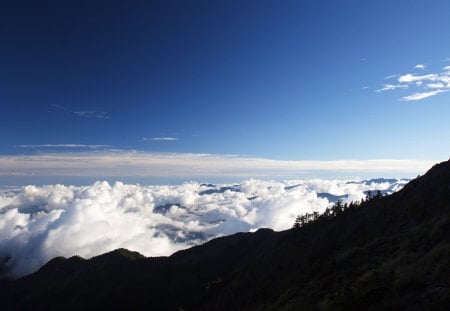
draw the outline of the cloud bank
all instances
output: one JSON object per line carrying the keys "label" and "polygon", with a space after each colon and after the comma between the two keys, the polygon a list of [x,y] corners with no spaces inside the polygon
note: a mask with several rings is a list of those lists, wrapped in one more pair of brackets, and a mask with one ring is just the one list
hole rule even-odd
{"label": "cloud bank", "polygon": [[100,176],[105,179],[122,179],[126,177],[145,178],[149,177],[162,178],[178,178],[186,180],[210,179],[225,177],[232,178],[237,181],[247,178],[298,178],[313,173],[315,177],[335,178],[336,174],[344,173],[348,176],[365,176],[369,175],[386,176],[412,176],[422,174],[437,161],[401,160],[382,159],[378,160],[347,160],[325,161],[290,161],[259,158],[206,154],[183,154],[151,153],[124,151],[116,152],[95,150],[87,152],[59,153],[53,153],[26,155],[0,156],[0,177],[17,176],[22,176],[25,182],[28,178],[40,178],[47,181],[49,176],[82,177],[94,177],[97,181]]}
{"label": "cloud bank", "polygon": [[360,182],[349,182],[333,180],[290,180],[282,182],[255,180],[251,179],[238,184],[202,184],[193,182],[175,186],[144,186],[133,184],[99,182],[86,186],[49,185],[41,187],[31,185],[16,189],[4,189],[0,191],[0,262],[4,263],[0,273],[4,276],[19,277],[35,271],[53,257],[79,255],[87,258],[122,247],[137,251],[147,256],[169,255],[178,250],[202,243],[214,237],[231,234],[240,231],[250,231],[265,227],[281,230],[290,228],[298,214],[315,211],[321,213],[339,197],[346,201],[360,200],[364,195],[364,191],[377,189],[386,192],[396,191],[404,185],[405,180],[376,180]]}

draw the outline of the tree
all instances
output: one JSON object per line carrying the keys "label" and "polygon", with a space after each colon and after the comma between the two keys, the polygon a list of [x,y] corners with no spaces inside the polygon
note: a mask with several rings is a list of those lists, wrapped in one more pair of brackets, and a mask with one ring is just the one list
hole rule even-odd
{"label": "tree", "polygon": [[373,198],[371,190],[368,190],[366,193],[366,200],[364,201],[369,201]]}
{"label": "tree", "polygon": [[343,209],[343,205],[341,200],[339,199],[332,208],[333,214],[333,216],[337,215],[341,213]]}
{"label": "tree", "polygon": [[374,198],[379,199],[383,197],[383,195],[381,191],[379,190],[378,189]]}
{"label": "tree", "polygon": [[298,229],[302,226],[302,219],[300,215],[298,215],[295,220],[293,227],[293,228]]}

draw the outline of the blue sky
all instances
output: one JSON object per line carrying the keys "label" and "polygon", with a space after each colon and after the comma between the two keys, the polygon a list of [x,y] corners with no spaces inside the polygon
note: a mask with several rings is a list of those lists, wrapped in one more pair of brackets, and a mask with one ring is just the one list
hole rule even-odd
{"label": "blue sky", "polygon": [[[75,155],[87,163],[100,153],[128,163],[137,154],[146,156],[145,167],[161,155],[184,162],[187,157],[204,160],[205,154],[228,160],[231,155],[240,159],[269,159],[287,165],[288,161],[322,161],[325,169],[332,170],[327,165],[339,160],[364,161],[379,159],[419,161],[423,164],[448,159],[450,147],[450,91],[446,66],[450,66],[450,2],[444,1],[358,1],[169,1],[53,1],[4,4],[0,13],[0,182],[5,184],[19,176],[24,180],[46,180],[41,175],[57,174],[51,164],[39,167],[51,154],[69,166]],[[124,171],[111,172],[112,167],[105,167],[93,177],[112,176],[120,178]],[[64,172],[57,181],[71,180],[77,173]],[[165,163],[162,169],[174,170],[179,163]],[[371,167],[378,175],[392,171]],[[405,173],[412,174],[417,165],[413,164]],[[215,177],[226,171],[224,163]],[[187,170],[181,179],[190,178]],[[191,171],[193,178],[202,174]],[[198,168],[206,173],[212,169]]]}

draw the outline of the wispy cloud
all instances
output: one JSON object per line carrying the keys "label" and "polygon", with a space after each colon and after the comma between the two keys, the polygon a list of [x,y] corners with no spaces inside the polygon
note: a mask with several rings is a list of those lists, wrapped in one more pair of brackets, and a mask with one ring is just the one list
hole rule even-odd
{"label": "wispy cloud", "polygon": [[108,119],[109,117],[106,112],[102,111],[93,111],[90,110],[86,111],[73,111],[72,114],[73,114],[80,117],[91,118],[104,119]]}
{"label": "wispy cloud", "polygon": [[85,176],[107,176],[116,178],[133,177],[165,177],[194,179],[203,177],[232,178],[255,178],[262,177],[275,178],[280,177],[289,178],[315,172],[315,175],[330,176],[336,173],[347,172],[351,174],[374,172],[381,174],[391,175],[397,173],[404,176],[404,174],[414,175],[422,173],[434,163],[434,161],[402,160],[381,159],[377,160],[347,160],[325,161],[288,161],[236,156],[207,154],[126,152],[92,151],[91,152],[53,153],[33,155],[0,156],[0,176],[13,172],[26,174],[30,176]]}
{"label": "wispy cloud", "polygon": [[415,101],[424,99],[429,97],[434,96],[440,93],[446,92],[449,90],[443,90],[439,89],[439,90],[425,92],[417,93],[412,94],[401,98],[401,100],[406,101]]}
{"label": "wispy cloud", "polygon": [[20,144],[22,145],[17,145],[17,147],[22,148],[27,148],[34,149],[45,148],[66,149],[103,149],[111,147],[110,145],[104,145],[94,144],[96,145],[88,144]]}
{"label": "wispy cloud", "polygon": [[401,88],[408,88],[408,85],[402,84],[395,84],[397,85],[389,84],[384,84],[383,87],[375,91],[377,92],[381,92],[386,91],[393,90]]}
{"label": "wispy cloud", "polygon": [[106,112],[105,111],[89,110],[71,110],[66,107],[62,105],[55,104],[51,104],[52,108],[56,111],[62,113],[71,115],[79,117],[88,118],[104,119],[108,119],[110,118]]}
{"label": "wispy cloud", "polygon": [[179,139],[175,137],[144,137],[143,140],[146,141],[156,141],[169,142],[178,141]]}
{"label": "wispy cloud", "polygon": [[389,75],[384,77],[384,79],[392,79],[397,77],[397,75],[395,74],[391,75]]}
{"label": "wispy cloud", "polygon": [[[410,88],[415,91],[414,93],[401,97],[400,100],[405,101],[416,101],[421,100],[443,93],[450,91],[450,66],[446,66],[439,72],[422,75],[411,73],[402,74],[396,76],[397,78],[398,84],[385,84],[375,92],[391,91],[399,89],[403,89]],[[427,67],[423,64],[418,64],[413,68],[423,70]]]}
{"label": "wispy cloud", "polygon": [[426,65],[422,64],[418,64],[413,68],[422,70],[426,69]]}
{"label": "wispy cloud", "polygon": [[431,83],[427,84],[427,87],[430,88],[440,89],[445,88],[445,85],[442,83]]}
{"label": "wispy cloud", "polygon": [[436,81],[439,79],[439,75],[435,74],[422,75],[406,74],[404,75],[403,75],[398,78],[398,82],[403,83],[412,83],[420,81]]}

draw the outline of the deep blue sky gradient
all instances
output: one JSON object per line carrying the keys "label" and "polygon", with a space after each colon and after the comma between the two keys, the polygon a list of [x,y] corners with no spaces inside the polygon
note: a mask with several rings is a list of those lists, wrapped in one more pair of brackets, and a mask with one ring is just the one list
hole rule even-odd
{"label": "deep blue sky gradient", "polygon": [[[376,93],[388,75],[415,72],[414,65],[425,62],[430,73],[450,64],[450,2],[442,0],[316,1],[169,1],[12,1],[3,5],[0,14],[0,154],[20,154],[39,151],[19,145],[64,144],[106,145],[118,149],[133,149],[150,152],[182,152],[250,155],[275,159],[316,160],[392,158],[399,159],[446,159],[450,148],[450,93],[445,93],[420,101],[408,102],[398,100],[411,92],[406,90]],[[151,137],[174,137],[177,141],[151,141]]]}

